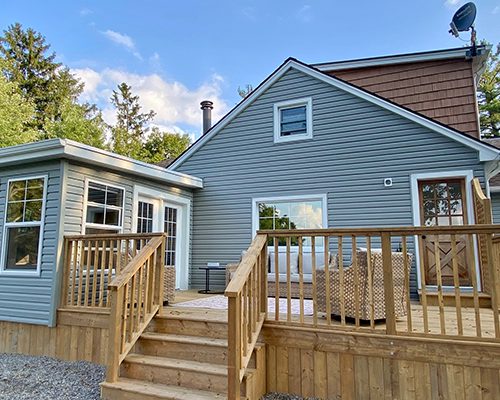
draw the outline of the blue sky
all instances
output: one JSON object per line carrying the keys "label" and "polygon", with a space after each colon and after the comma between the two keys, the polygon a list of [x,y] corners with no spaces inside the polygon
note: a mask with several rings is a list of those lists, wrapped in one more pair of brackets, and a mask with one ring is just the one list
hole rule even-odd
{"label": "blue sky", "polygon": [[[218,119],[239,101],[237,88],[248,83],[256,86],[289,56],[311,63],[456,47],[466,44],[448,34],[448,25],[455,10],[465,2],[460,0],[380,1],[334,1],[330,0],[286,1],[165,1],[142,0],[138,1],[38,1],[4,2],[0,16],[0,28],[5,29],[10,23],[19,22],[44,34],[61,61],[71,68],[87,84],[82,100],[95,102],[102,108],[106,119],[112,123],[113,113],[108,101],[112,91],[121,80],[129,83],[140,97],[143,107],[157,111],[155,123],[165,129],[183,131],[198,137],[201,127],[200,100],[207,98],[215,101],[214,119]],[[476,21],[477,36],[495,43],[500,42],[500,0],[477,0],[478,14]],[[465,40],[470,34],[463,34]]]}

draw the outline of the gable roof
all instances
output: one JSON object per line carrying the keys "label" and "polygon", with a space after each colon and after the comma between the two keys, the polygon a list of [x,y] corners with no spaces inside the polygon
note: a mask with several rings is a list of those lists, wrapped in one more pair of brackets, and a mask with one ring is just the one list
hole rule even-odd
{"label": "gable roof", "polygon": [[491,161],[500,158],[500,150],[491,145],[429,118],[400,105],[339,78],[331,76],[311,66],[293,58],[289,58],[248,95],[242,100],[216,124],[173,162],[168,168],[174,170],[179,166],[208,141],[251,104],[266,90],[289,70],[294,69],[320,80],[337,88],[401,116],[462,144],[479,152],[479,161]]}

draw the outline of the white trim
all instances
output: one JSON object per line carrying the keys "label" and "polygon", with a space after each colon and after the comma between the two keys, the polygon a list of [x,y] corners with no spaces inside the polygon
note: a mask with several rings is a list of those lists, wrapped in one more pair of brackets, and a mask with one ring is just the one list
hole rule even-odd
{"label": "white trim", "polygon": [[[83,210],[82,221],[82,228],[81,233],[85,234],[87,227],[98,229],[114,231],[118,230],[118,233],[123,233],[124,229],[125,209],[125,205],[126,191],[125,187],[120,186],[110,182],[96,180],[92,178],[85,177],[84,192]],[[88,195],[89,183],[95,183],[101,185],[108,186],[113,188],[118,189],[123,191],[122,205],[121,214],[121,224],[118,226],[102,224],[90,223],[86,223],[87,213],[88,199]],[[111,209],[119,209],[115,206],[105,206]]]}
{"label": "white trim", "polygon": [[49,160],[61,158],[79,161],[84,163],[102,167],[116,171],[123,172],[142,177],[189,188],[203,188],[203,183],[202,179],[175,171],[171,171],[159,166],[150,164],[90,146],[79,143],[68,139],[52,139],[43,141],[8,147],[0,149],[0,166],[12,165],[30,162]]}
{"label": "white trim", "polygon": [[462,135],[451,129],[441,125],[433,121],[358,88],[301,63],[293,59],[289,59],[248,96],[244,99],[218,122],[215,126],[206,133],[168,167],[170,171],[174,170],[195,152],[199,148],[206,142],[226,126],[238,115],[242,112],[250,105],[265,91],[286,73],[291,68],[295,69],[308,75],[316,78],[337,88],[370,102],[430,129],[479,152],[479,161],[488,161],[500,158],[500,150],[494,148],[486,144],[465,135]]}
{"label": "white trim", "polygon": [[[312,118],[312,97],[302,98],[275,103],[273,107],[274,113],[274,143],[283,143],[308,139],[312,139],[313,135]],[[306,133],[304,134],[287,136],[281,136],[281,111],[286,109],[304,106],[306,107]]]}
{"label": "white trim", "polygon": [[[43,245],[45,222],[45,218],[48,190],[48,175],[35,175],[26,177],[12,178],[8,179],[7,184],[5,200],[5,207],[2,234],[2,251],[0,257],[0,274],[7,276],[41,276],[41,268],[43,253]],[[43,195],[42,200],[42,209],[41,220],[36,222],[8,223],[7,221],[8,193],[9,187],[11,182],[31,180],[40,178],[44,179]],[[7,229],[10,227],[28,227],[30,226],[40,226],[40,231],[38,249],[37,266],[36,270],[6,269],[5,266],[7,250],[6,248],[7,244]]]}
{"label": "white trim", "polygon": [[328,219],[327,194],[325,193],[323,194],[308,194],[300,195],[278,196],[271,196],[255,198],[252,198],[252,237],[254,237],[258,229],[258,210],[257,205],[262,202],[285,201],[295,201],[299,200],[304,201],[315,201],[320,200],[322,203],[322,220],[323,228],[328,228]]}
{"label": "white trim", "polygon": [[[465,192],[467,207],[468,224],[474,224],[474,212],[472,191],[471,187],[471,183],[474,177],[473,170],[446,170],[444,171],[419,173],[410,175],[411,187],[412,210],[413,224],[415,226],[421,226],[420,219],[420,199],[418,187],[418,181],[423,180],[434,179],[465,178]],[[418,239],[415,235],[415,251],[417,271],[417,280],[418,288],[421,289],[420,264],[420,255],[418,249]],[[476,271],[478,286],[478,290],[481,290],[480,270],[477,267]],[[478,255],[476,249],[477,247],[475,242],[474,244],[474,253],[476,265],[479,265]]]}
{"label": "white trim", "polygon": [[[183,290],[188,289],[189,283],[189,260],[190,238],[190,218],[191,214],[192,200],[178,196],[162,191],[139,185],[134,185],[132,215],[132,231],[136,233],[137,227],[137,215],[138,211],[137,206],[140,197],[158,201],[160,204],[159,214],[158,216],[163,222],[164,218],[164,210],[165,206],[177,208],[178,212],[178,228],[182,234],[177,237],[176,254],[177,260],[180,266],[176,272],[176,288]],[[163,231],[162,226],[158,226],[159,231]]]}
{"label": "white trim", "polygon": [[326,63],[322,63],[310,64],[321,71],[330,71],[379,66],[429,61],[443,60],[460,58],[465,59],[471,59],[470,48],[466,47],[452,49],[405,54],[367,58],[354,60],[341,61]]}

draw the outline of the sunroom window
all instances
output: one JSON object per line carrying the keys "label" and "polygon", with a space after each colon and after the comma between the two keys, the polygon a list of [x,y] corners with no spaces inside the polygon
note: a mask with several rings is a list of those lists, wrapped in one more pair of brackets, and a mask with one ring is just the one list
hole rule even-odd
{"label": "sunroom window", "polygon": [[121,231],[123,226],[123,210],[124,190],[120,188],[104,184],[89,181],[88,186],[87,195],[86,218],[85,233],[89,234],[104,233],[117,233]]}
{"label": "sunroom window", "polygon": [[[312,229],[320,229],[324,227],[324,200],[319,198],[317,199],[290,199],[292,200],[283,199],[260,201],[257,203],[258,209],[258,229],[263,230]],[[310,238],[305,238],[303,244],[307,246],[311,244]],[[284,238],[279,240],[279,246],[287,244]],[[292,238],[291,245],[297,245],[297,238]],[[270,241],[269,245],[273,245],[272,241]]]}
{"label": "sunroom window", "polygon": [[274,106],[274,138],[275,142],[284,142],[312,138],[312,102],[311,98],[276,103]]}
{"label": "sunroom window", "polygon": [[4,244],[4,257],[2,265],[2,270],[34,271],[38,270],[41,257],[41,243],[44,212],[45,190],[46,177],[37,177],[12,180],[9,181],[7,191]]}

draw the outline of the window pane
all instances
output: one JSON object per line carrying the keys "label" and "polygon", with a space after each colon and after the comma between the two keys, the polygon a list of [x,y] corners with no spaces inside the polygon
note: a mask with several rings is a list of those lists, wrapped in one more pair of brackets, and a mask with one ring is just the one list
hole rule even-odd
{"label": "window pane", "polygon": [[259,223],[259,229],[262,230],[270,230],[274,229],[274,225],[273,223],[274,219],[272,218],[260,218]]}
{"label": "window pane", "polygon": [[461,184],[459,183],[449,183],[448,186],[449,194],[451,199],[461,199],[462,197],[462,193]]}
{"label": "window pane", "polygon": [[123,204],[123,190],[111,187],[107,187],[107,199],[106,204],[109,205],[121,207]]}
{"label": "window pane", "polygon": [[103,224],[104,222],[104,208],[99,207],[95,206],[88,206],[87,209],[87,215],[86,222],[90,223]]}
{"label": "window pane", "polygon": [[274,205],[270,204],[260,203],[259,206],[259,217],[273,217],[274,215]]}
{"label": "window pane", "polygon": [[424,207],[423,211],[425,216],[431,216],[436,215],[435,201],[425,201],[424,203]]}
{"label": "window pane", "polygon": [[422,190],[423,198],[426,199],[433,199],[434,197],[434,185],[430,184],[424,184],[426,185],[422,185]]}
{"label": "window pane", "polygon": [[105,204],[106,186],[94,183],[90,183],[92,184],[89,184],[88,195],[88,201],[94,203]]}
{"label": "window pane", "polygon": [[27,184],[27,188],[26,199],[29,200],[41,200],[43,197],[44,181],[43,177],[38,179],[33,179],[28,181]]}
{"label": "window pane", "polygon": [[104,229],[87,227],[85,230],[85,233],[88,234],[112,234],[119,233],[119,230],[115,229]]}
{"label": "window pane", "polygon": [[32,270],[37,268],[40,232],[40,227],[7,227],[7,247],[6,262],[5,269],[23,269]]}
{"label": "window pane", "polygon": [[283,109],[280,111],[281,117],[281,135],[286,136],[300,134],[306,134],[307,132],[306,110],[306,106]]}
{"label": "window pane", "polygon": [[25,196],[26,181],[22,180],[24,181],[18,181],[10,182],[9,185],[9,193],[8,200],[11,201],[15,201],[24,200]]}
{"label": "window pane", "polygon": [[22,222],[23,218],[23,216],[24,202],[17,202],[13,203],[9,203],[7,209],[7,222]]}
{"label": "window pane", "polygon": [[106,211],[105,216],[106,214],[105,223],[106,225],[110,225],[119,226],[120,224],[120,211],[107,208]]}
{"label": "window pane", "polygon": [[462,201],[463,200],[451,200],[450,203],[450,210],[452,215],[461,214],[463,214]]}
{"label": "window pane", "polygon": [[25,210],[24,221],[41,221],[42,207],[42,202],[41,200],[39,201],[27,201],[26,203]]}

